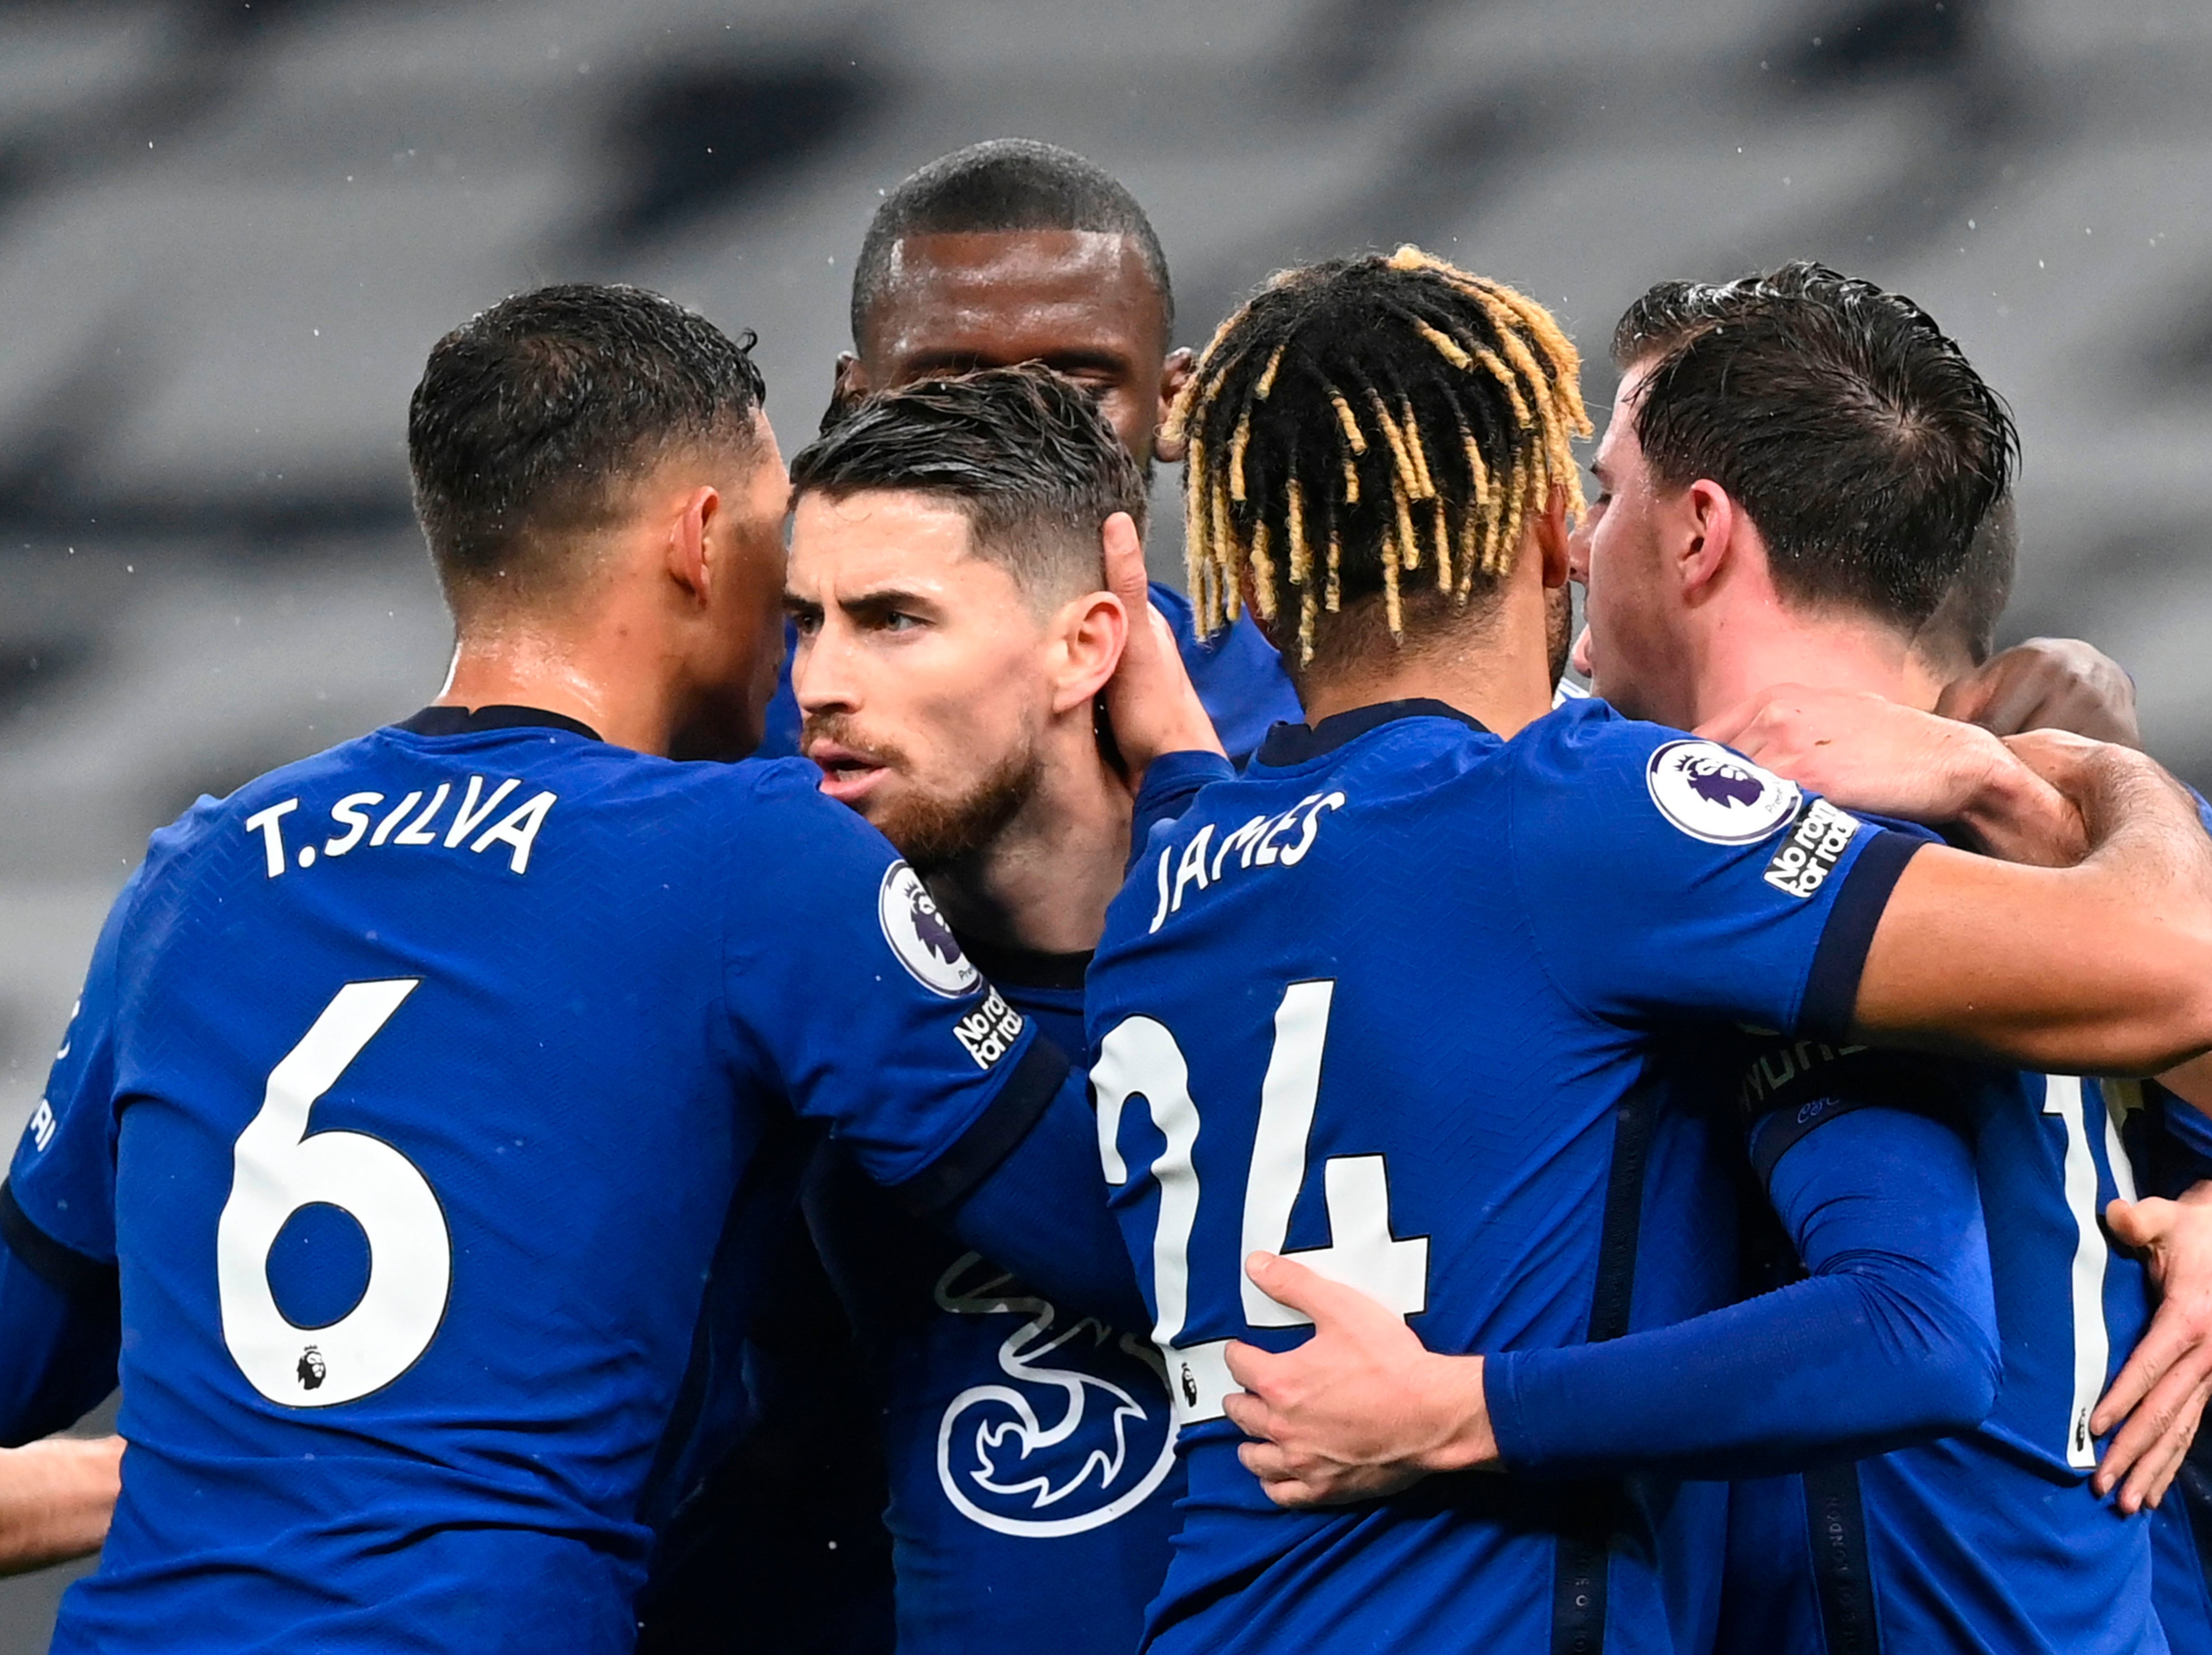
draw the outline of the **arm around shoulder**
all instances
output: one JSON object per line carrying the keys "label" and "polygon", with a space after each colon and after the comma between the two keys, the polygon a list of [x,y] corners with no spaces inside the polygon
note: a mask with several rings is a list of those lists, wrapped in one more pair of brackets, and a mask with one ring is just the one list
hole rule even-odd
{"label": "arm around shoulder", "polygon": [[1869,1040],[1969,1050],[2024,1067],[2107,1074],[2154,1074],[2212,1050],[2212,849],[2191,797],[2148,758],[2122,748],[2052,735],[2019,739],[2014,748],[2080,812],[2089,851],[2074,867],[2027,867],[1933,846],[1914,857],[1898,879],[1873,936],[1857,990],[1855,1028]]}

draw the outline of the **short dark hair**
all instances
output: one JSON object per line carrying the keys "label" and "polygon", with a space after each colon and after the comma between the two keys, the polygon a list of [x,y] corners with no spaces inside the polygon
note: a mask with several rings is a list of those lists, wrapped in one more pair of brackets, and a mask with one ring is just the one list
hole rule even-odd
{"label": "short dark hair", "polygon": [[1057,374],[1026,365],[917,381],[866,399],[793,459],[790,468],[794,501],[811,491],[837,498],[870,490],[913,491],[943,497],[967,516],[975,551],[1004,567],[1032,598],[1054,599],[1094,588],[1103,577],[1099,531],[1112,513],[1128,512],[1142,533],[1148,502],[1140,471],[1090,397]]}
{"label": "short dark hair", "polygon": [[1130,192],[1105,170],[1070,150],[1032,140],[1007,137],[969,145],[933,161],[903,179],[879,205],[868,228],[854,268],[850,317],[854,347],[864,348],[867,318],[888,283],[892,250],[900,240],[914,235],[1054,230],[1123,234],[1134,239],[1161,301],[1165,328],[1171,338],[1176,314],[1167,261],[1152,223]]}
{"label": "short dark hair", "polygon": [[1976,531],[2009,486],[2019,448],[2009,411],[1926,312],[1908,298],[1812,262],[1799,262],[1722,284],[1671,282],[1651,288],[1621,319],[1612,345],[1619,366],[1648,368],[1634,428],[1652,472],[1670,488],[1711,478],[1742,505],[1765,541],[1778,590],[1799,604],[1847,605],[1915,630],[1935,611],[1966,569]]}
{"label": "short dark hair", "polygon": [[1919,633],[1923,654],[1935,657],[1938,667],[1980,666],[1995,653],[1997,626],[2009,599],[2016,569],[2018,540],[2017,519],[2013,498],[2008,493],[1994,505],[1976,532],[1962,572]]}
{"label": "short dark hair", "polygon": [[496,579],[519,596],[556,589],[566,574],[544,543],[549,538],[606,526],[619,508],[618,485],[636,478],[684,442],[748,442],[766,390],[749,353],[755,336],[728,337],[701,316],[658,295],[628,285],[562,284],[511,295],[439,340],[410,402],[408,445],[416,509],[449,602]]}

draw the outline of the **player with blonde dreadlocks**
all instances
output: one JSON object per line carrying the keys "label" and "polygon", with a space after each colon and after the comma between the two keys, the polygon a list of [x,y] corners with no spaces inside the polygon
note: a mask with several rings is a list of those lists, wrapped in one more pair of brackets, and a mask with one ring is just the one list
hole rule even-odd
{"label": "player with blonde dreadlocks", "polygon": [[[2212,1045],[2212,976],[2167,972],[2145,924],[2124,948],[2106,946],[2113,914],[2194,913],[2192,971],[2212,974],[2212,868],[2193,810],[2137,756],[2107,749],[2068,782],[2085,821],[2133,818],[2075,867],[2013,868],[1846,814],[1721,745],[1583,698],[1551,709],[1545,593],[1566,579],[1575,356],[1534,304],[1412,251],[1293,271],[1258,295],[1212,344],[1178,413],[1189,447],[1194,584],[1212,622],[1246,605],[1281,627],[1307,722],[1275,726],[1241,774],[1187,727],[1182,747],[1146,747],[1139,711],[1190,697],[1159,626],[1132,628],[1108,699],[1121,752],[1140,770],[1135,860],[1085,974],[1085,1017],[1101,1162],[1175,1401],[1186,1492],[1168,1575],[1146,1611],[1145,1655],[1371,1655],[1375,1650],[1661,1655],[1713,1646],[1729,1521],[1720,1481],[1832,1464],[1972,1430],[1996,1396],[1997,1335],[1972,1149],[1948,1121],[1915,1109],[1910,1070],[1843,1078],[1837,1053],[1917,1038],[2071,1072]],[[1768,1062],[1755,1102],[1815,1135],[1772,1144],[1767,1187],[1808,1273],[1737,1305],[1731,1159],[1739,1083]],[[1132,545],[1107,569],[1125,609],[1146,600]],[[2093,947],[2094,998],[2041,955]],[[2035,777],[1996,743],[2003,772],[1977,811]],[[1610,529],[1659,485],[1615,479]],[[2139,1048],[2133,1006],[2175,1009]]]}
{"label": "player with blonde dreadlocks", "polygon": [[1468,273],[1409,246],[1392,256],[1332,261],[1282,273],[1218,331],[1176,404],[1170,432],[1186,440],[1188,576],[1203,627],[1220,629],[1248,602],[1284,644],[1294,613],[1300,669],[1366,651],[1376,642],[1368,598],[1381,594],[1381,622],[1400,644],[1431,614],[1459,609],[1513,569],[1525,526],[1558,500],[1578,515],[1583,497],[1571,440],[1591,431],[1579,392],[1579,355],[1544,308],[1510,288]]}

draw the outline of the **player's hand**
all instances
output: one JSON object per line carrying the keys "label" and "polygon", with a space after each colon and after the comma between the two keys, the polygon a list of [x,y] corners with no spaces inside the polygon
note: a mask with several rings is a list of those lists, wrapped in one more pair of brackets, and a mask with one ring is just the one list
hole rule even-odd
{"label": "player's hand", "polygon": [[2008,860],[2063,867],[2081,859],[2086,845],[2077,811],[2024,759],[1985,730],[1897,703],[1868,692],[1782,685],[1765,691],[1707,723],[1698,732],[1847,808],[1932,824],[1964,827],[1987,849]]}
{"label": "player's hand", "polygon": [[2150,1276],[2160,1293],[2160,1303],[2147,1331],[2092,1415],[2091,1430],[2099,1435],[2120,1426],[2092,1480],[2100,1496],[2118,1488],[2118,1504],[2127,1513],[2159,1504],[2191,1447],[2212,1390],[2212,1183],[2204,1183],[2175,1201],[2151,1197],[2134,1203],[2116,1200],[2106,1208],[2106,1224],[2116,1240],[2147,1253]]}
{"label": "player's hand", "polygon": [[1498,1457],[1482,1389],[1482,1358],[1439,1356],[1427,1351],[1401,1318],[1358,1291],[1328,1280],[1293,1261],[1263,1251],[1247,1259],[1247,1275],[1272,1299],[1314,1319],[1314,1336],[1290,1352],[1275,1354],[1236,1341],[1225,1353],[1230,1373],[1245,1390],[1224,1399],[1228,1417],[1255,1440],[1240,1446],[1239,1457],[1277,1505],[1292,1507],[1337,1505],[1388,1496],[1437,1471],[1496,1465]]}
{"label": "player's hand", "polygon": [[1103,694],[1115,743],[1129,770],[1132,787],[1138,786],[1148,764],[1164,753],[1181,751],[1224,751],[1212,725],[1184,667],[1170,624],[1152,603],[1141,542],[1129,515],[1118,512],[1108,519],[1102,534],[1107,587],[1120,599],[1131,621],[1121,660]]}
{"label": "player's hand", "polygon": [[2136,748],[2142,746],[2134,683],[2118,664],[2083,641],[2036,638],[1997,654],[1974,672],[1946,687],[1935,709],[1940,715],[1973,723],[2003,737],[2038,729],[2054,729]]}

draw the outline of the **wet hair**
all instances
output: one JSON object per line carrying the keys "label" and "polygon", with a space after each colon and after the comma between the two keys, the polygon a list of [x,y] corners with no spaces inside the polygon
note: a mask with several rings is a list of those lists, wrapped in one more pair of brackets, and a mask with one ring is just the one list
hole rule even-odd
{"label": "wet hair", "polygon": [[1639,445],[1656,478],[1672,489],[1708,478],[1727,490],[1756,524],[1766,545],[1773,581],[1784,599],[1808,606],[1836,605],[1871,614],[1911,632],[1927,621],[1967,569],[1975,534],[2010,484],[2019,449],[2010,413],[1929,315],[1910,299],[1817,264],[1800,262],[1722,284],[1666,282],[1650,289],[1621,318],[1612,347],[1620,366],[1649,368],[1634,415]]}
{"label": "wet hair", "polygon": [[867,319],[888,285],[893,250],[900,240],[918,235],[1053,230],[1122,234],[1133,239],[1160,300],[1166,334],[1172,338],[1175,313],[1168,266],[1157,234],[1145,212],[1125,186],[1104,170],[1072,151],[1032,140],[1007,138],[972,144],[933,161],[902,180],[879,205],[867,229],[854,269],[849,318],[855,349],[864,349]]}
{"label": "wet hair", "polygon": [[1394,255],[1333,260],[1281,273],[1224,323],[1206,350],[1173,412],[1169,433],[1188,442],[1185,478],[1188,573],[1201,628],[1212,632],[1236,618],[1246,591],[1264,621],[1297,615],[1296,668],[1328,667],[1373,645],[1372,630],[1350,624],[1352,611],[1379,594],[1390,639],[1402,644],[1408,581],[1423,581],[1461,607],[1511,571],[1525,526],[1559,487],[1578,514],[1583,500],[1571,441],[1590,430],[1578,388],[1579,357],[1548,312],[1522,295],[1406,246]]}
{"label": "wet hair", "polygon": [[620,521],[626,488],[685,444],[750,446],[766,390],[750,354],[753,335],[729,338],[702,317],[662,296],[635,287],[566,283],[514,295],[483,312],[437,342],[410,400],[407,439],[415,507],[442,586],[456,609],[493,589],[524,599],[559,590],[573,574],[559,542]]}
{"label": "wet hair", "polygon": [[1103,576],[1100,530],[1112,513],[1128,513],[1142,533],[1148,506],[1140,471],[1090,397],[1063,377],[1032,364],[918,381],[867,398],[792,459],[790,469],[794,502],[811,492],[841,499],[862,491],[910,491],[942,498],[968,518],[975,552],[1007,569],[1026,596],[1054,602],[1099,587]]}
{"label": "wet hair", "polygon": [[1995,652],[1997,627],[2010,596],[2015,572],[2018,541],[2016,512],[2009,493],[1995,504],[1975,532],[1962,573],[1917,636],[1917,648],[1942,670],[1980,667]]}

